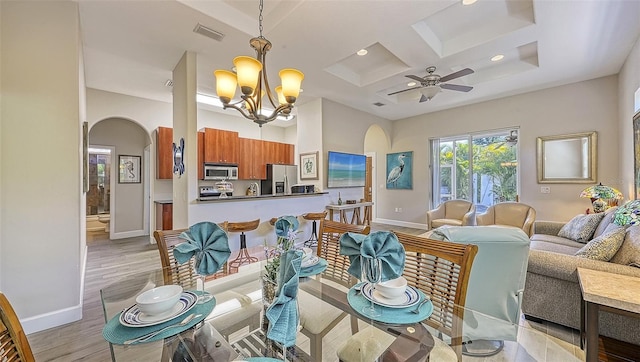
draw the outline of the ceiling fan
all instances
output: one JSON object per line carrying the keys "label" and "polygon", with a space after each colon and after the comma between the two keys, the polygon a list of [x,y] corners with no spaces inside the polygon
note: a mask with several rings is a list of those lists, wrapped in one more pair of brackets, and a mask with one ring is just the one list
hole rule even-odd
{"label": "ceiling fan", "polygon": [[435,66],[431,66],[425,69],[428,73],[425,77],[421,77],[414,75],[407,75],[405,76],[418,82],[420,85],[415,87],[398,91],[388,94],[389,95],[393,95],[404,92],[422,88],[422,95],[419,102],[424,102],[430,100],[443,89],[459,91],[464,92],[468,92],[474,88],[470,86],[451,84],[446,84],[447,81],[474,73],[473,69],[466,68],[442,77],[438,74],[434,74],[436,68]]}
{"label": "ceiling fan", "polygon": [[504,137],[504,141],[494,146],[494,149],[498,149],[504,145],[511,147],[517,144],[518,138],[518,134],[517,130],[512,130],[509,135]]}

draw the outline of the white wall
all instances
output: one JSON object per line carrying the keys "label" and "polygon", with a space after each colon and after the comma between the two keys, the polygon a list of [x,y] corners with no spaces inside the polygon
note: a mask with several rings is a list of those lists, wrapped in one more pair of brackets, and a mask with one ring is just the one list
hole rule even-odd
{"label": "white wall", "polygon": [[618,120],[619,124],[619,129],[618,133],[619,141],[619,146],[617,150],[619,153],[618,161],[620,170],[620,177],[621,189],[626,199],[634,199],[634,158],[633,127],[632,120],[634,113],[634,94],[640,87],[640,40],[639,38],[629,55],[619,74],[619,82],[618,89],[619,97],[618,110],[619,116]]}
{"label": "white wall", "polygon": [[[618,162],[610,162],[618,157],[618,132],[617,117],[618,85],[616,75],[495,100],[424,115],[395,122],[391,152],[414,151],[414,189],[406,192],[380,190],[378,216],[424,224],[430,192],[428,165],[429,161],[429,138],[447,136],[478,131],[519,126],[520,201],[534,207],[537,211],[537,220],[567,220],[591,206],[589,200],[579,197],[580,192],[589,185],[582,184],[547,184],[551,189],[551,194],[541,194],[536,171],[536,137],[591,131],[598,131],[598,181],[616,188],[620,186]],[[391,211],[393,205],[405,205],[400,215]]]}
{"label": "white wall", "polygon": [[[1,92],[2,96],[0,152],[1,182],[0,196],[2,212],[0,222],[0,270],[2,290],[10,300],[28,333],[80,319],[82,311],[81,279],[82,271],[80,227],[82,194],[81,179],[81,107],[79,87],[83,82],[79,75],[80,63],[78,4],[74,2],[25,2],[1,1]],[[33,194],[44,187],[51,192]]]}

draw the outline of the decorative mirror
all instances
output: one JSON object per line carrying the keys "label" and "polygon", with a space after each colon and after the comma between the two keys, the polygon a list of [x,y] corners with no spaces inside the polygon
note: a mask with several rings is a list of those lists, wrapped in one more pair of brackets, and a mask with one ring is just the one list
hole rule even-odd
{"label": "decorative mirror", "polygon": [[564,135],[541,137],[537,137],[537,171],[539,183],[595,183],[597,178],[597,132],[580,133]]}

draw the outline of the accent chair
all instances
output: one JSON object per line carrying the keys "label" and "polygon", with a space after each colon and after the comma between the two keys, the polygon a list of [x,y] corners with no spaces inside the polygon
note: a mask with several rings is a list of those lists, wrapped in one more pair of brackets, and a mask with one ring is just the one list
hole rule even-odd
{"label": "accent chair", "polygon": [[532,227],[536,217],[536,212],[534,208],[525,204],[517,202],[503,202],[490,206],[485,213],[477,215],[477,226],[496,225],[513,226],[521,229],[530,237],[532,234],[533,229]]}
{"label": "accent chair", "polygon": [[427,230],[431,230],[444,225],[461,226],[468,226],[476,224],[475,207],[472,203],[466,200],[462,200],[457,199],[443,202],[436,208],[427,212],[426,218]]}

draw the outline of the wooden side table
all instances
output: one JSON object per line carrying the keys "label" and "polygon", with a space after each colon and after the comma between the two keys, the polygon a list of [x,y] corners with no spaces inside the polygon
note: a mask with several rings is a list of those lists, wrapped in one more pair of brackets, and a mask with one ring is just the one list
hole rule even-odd
{"label": "wooden side table", "polygon": [[374,202],[361,202],[353,204],[333,205],[327,205],[326,208],[329,212],[329,220],[334,220],[334,211],[339,211],[339,222],[344,223],[349,223],[346,212],[349,210],[352,210],[351,224],[363,224],[363,220],[361,218],[360,208],[365,207],[365,216],[364,223],[370,223],[370,210],[368,214],[367,213],[366,208],[372,206]]}
{"label": "wooden side table", "polygon": [[577,268],[578,276],[582,294],[580,335],[581,341],[581,347],[585,350],[587,362],[598,362],[599,318],[599,310],[639,318],[640,314],[640,294],[636,291],[640,290],[640,278],[582,268]]}

